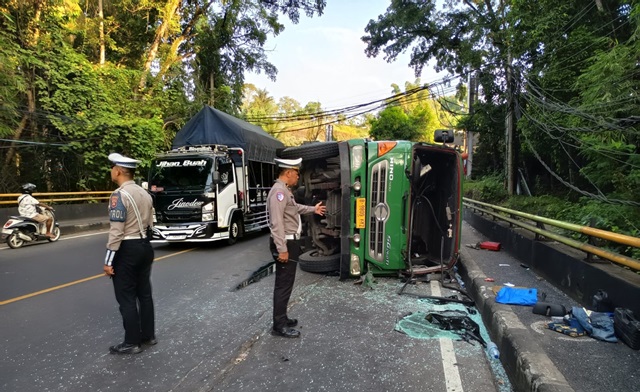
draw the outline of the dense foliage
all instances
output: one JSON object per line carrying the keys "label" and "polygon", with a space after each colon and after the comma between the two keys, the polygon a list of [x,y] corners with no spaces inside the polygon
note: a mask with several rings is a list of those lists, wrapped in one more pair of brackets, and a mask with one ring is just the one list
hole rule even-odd
{"label": "dense foliage", "polygon": [[268,35],[276,35],[284,29],[278,18],[283,15],[296,23],[302,15],[312,16],[323,12],[325,0],[268,1],[264,0],[105,0],[88,2],[77,0],[4,0],[0,6],[0,148],[3,152],[1,161],[0,192],[16,192],[20,183],[29,181],[38,184],[38,191],[63,191],[108,189],[110,185],[106,155],[114,150],[141,159],[147,163],[156,152],[167,148],[176,131],[206,103],[236,115],[241,106],[245,71],[264,72],[274,78],[277,71],[268,61],[263,46]]}
{"label": "dense foliage", "polygon": [[478,0],[446,1],[443,8],[434,0],[415,2],[392,0],[385,14],[368,23],[363,41],[367,44],[366,53],[371,56],[383,55],[389,62],[405,51],[411,51],[410,65],[418,72],[431,60],[437,69],[463,76],[474,75],[478,79],[479,91],[472,115],[458,117],[457,127],[479,133],[479,143],[473,155],[473,178],[494,178],[492,186],[485,189],[490,198],[504,195],[506,132],[505,120],[510,113],[514,119],[514,140],[508,144],[514,149],[516,173],[523,186],[525,181],[534,195],[549,195],[584,207],[592,215],[600,213],[601,227],[637,235],[640,212],[640,116],[639,103],[640,75],[638,68],[640,57],[640,0],[555,1],[551,0]]}
{"label": "dense foliage", "polygon": [[[176,131],[206,103],[258,124],[289,145],[324,139],[328,124],[333,126],[333,140],[370,136],[377,138],[429,140],[433,129],[443,127],[474,131],[480,139],[474,152],[472,177],[485,184],[477,194],[500,198],[504,195],[505,151],[513,146],[518,178],[535,194],[575,203],[597,215],[604,228],[637,234],[640,217],[640,119],[638,96],[640,85],[640,0],[444,0],[405,1],[390,0],[388,10],[365,26],[365,53],[392,61],[405,51],[411,52],[410,66],[419,74],[430,63],[464,82],[442,94],[431,86],[422,86],[418,80],[401,88],[392,85],[389,98],[377,105],[340,111],[323,109],[320,102],[299,103],[289,96],[277,102],[264,90],[244,83],[245,72],[263,72],[274,79],[277,72],[263,48],[268,36],[282,32],[281,16],[296,22],[302,17],[322,14],[325,0],[99,0],[7,0],[0,2],[0,172],[0,192],[15,192],[20,182],[35,182],[43,192],[109,188],[106,155],[113,150],[148,161],[154,153],[167,147]],[[466,79],[472,74],[480,87],[470,115],[463,103]],[[505,139],[505,118],[514,118],[513,141]]]}

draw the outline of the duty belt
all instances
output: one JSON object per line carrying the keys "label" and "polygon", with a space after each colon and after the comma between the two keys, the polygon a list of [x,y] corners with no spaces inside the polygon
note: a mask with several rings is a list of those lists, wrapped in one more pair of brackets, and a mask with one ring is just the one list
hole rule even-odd
{"label": "duty belt", "polygon": [[146,239],[146,236],[141,237],[139,234],[137,235],[129,235],[124,237],[123,240],[133,240]]}
{"label": "duty belt", "polygon": [[286,240],[299,240],[300,238],[300,234],[286,234],[285,237]]}

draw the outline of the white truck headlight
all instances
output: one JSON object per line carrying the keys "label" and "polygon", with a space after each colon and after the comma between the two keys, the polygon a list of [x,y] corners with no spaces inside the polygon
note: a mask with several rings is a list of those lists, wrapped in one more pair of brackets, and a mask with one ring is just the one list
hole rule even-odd
{"label": "white truck headlight", "polygon": [[215,206],[213,202],[212,202],[202,206],[202,221],[213,221],[215,217],[215,212],[214,214]]}

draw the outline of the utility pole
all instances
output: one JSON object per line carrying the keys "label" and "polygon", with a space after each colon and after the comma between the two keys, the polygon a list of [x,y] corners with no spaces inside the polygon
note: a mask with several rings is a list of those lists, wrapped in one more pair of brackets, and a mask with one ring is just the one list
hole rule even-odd
{"label": "utility pole", "polygon": [[[470,119],[474,112],[474,104],[476,99],[477,93],[477,82],[475,77],[472,72],[468,76],[468,114]],[[468,155],[466,161],[466,177],[469,178],[471,177],[473,157],[473,132],[469,129],[466,130],[467,151],[466,151]]]}
{"label": "utility pole", "polygon": [[506,153],[505,166],[507,185],[507,191],[509,196],[514,195],[515,191],[515,180],[514,153],[514,134],[515,130],[514,115],[514,101],[513,97],[514,93],[513,78],[511,64],[511,54],[509,50],[506,68],[507,110],[505,126],[505,137]]}
{"label": "utility pole", "polygon": [[325,141],[332,141],[333,139],[333,125],[331,124],[327,124],[325,127]]}

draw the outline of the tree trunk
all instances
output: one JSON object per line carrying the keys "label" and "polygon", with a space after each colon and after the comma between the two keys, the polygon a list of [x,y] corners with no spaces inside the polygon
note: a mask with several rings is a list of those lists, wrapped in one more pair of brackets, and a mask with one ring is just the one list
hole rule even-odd
{"label": "tree trunk", "polygon": [[138,91],[142,91],[146,84],[147,78],[153,62],[156,58],[161,41],[166,35],[173,18],[177,13],[182,3],[182,0],[169,0],[164,8],[162,15],[163,19],[161,25],[157,28],[154,40],[147,54],[147,57],[144,65],[143,72],[138,87]]}
{"label": "tree trunk", "polygon": [[98,6],[99,28],[99,35],[100,57],[99,62],[100,66],[104,66],[106,54],[105,46],[104,25],[103,1],[104,0],[98,0]]}
{"label": "tree trunk", "polygon": [[[25,93],[27,100],[27,112],[23,114],[22,118],[18,127],[15,131],[13,136],[13,140],[10,144],[3,165],[3,172],[6,173],[16,153],[16,145],[15,141],[19,140],[23,132],[27,127],[35,111],[36,107],[34,86],[32,84],[32,78],[30,77],[25,78],[30,81]],[[31,30],[30,39],[28,37],[26,44],[32,47],[36,47],[39,40],[40,30],[39,25],[44,5],[44,0],[40,0],[35,2],[34,6],[35,8],[33,19],[29,23],[29,29]],[[25,67],[23,71],[25,74],[31,72],[30,67]]]}
{"label": "tree trunk", "polygon": [[35,8],[34,17],[31,23],[31,28],[32,32],[31,37],[29,44],[34,47],[36,46],[39,40],[39,36],[40,32],[39,24],[42,12],[43,5],[44,1],[40,0],[35,3]]}
{"label": "tree trunk", "polygon": [[197,7],[190,21],[183,29],[180,35],[173,38],[169,51],[169,55],[167,57],[158,74],[158,77],[162,77],[166,74],[173,64],[181,61],[190,55],[186,53],[181,55],[177,55],[180,47],[190,36],[195,25],[200,17],[205,13],[215,0],[211,0],[202,7]]}
{"label": "tree trunk", "polygon": [[16,145],[15,141],[20,139],[23,131],[25,130],[29,123],[29,120],[35,111],[35,99],[34,94],[32,88],[28,88],[26,92],[28,104],[28,112],[24,113],[20,123],[13,136],[13,140],[15,140],[10,143],[5,160],[3,169],[3,173],[7,171],[15,155],[16,149]]}
{"label": "tree trunk", "polygon": [[214,107],[215,99],[215,92],[214,73],[212,72],[211,71],[209,80],[210,84],[209,88],[210,90],[209,106]]}

